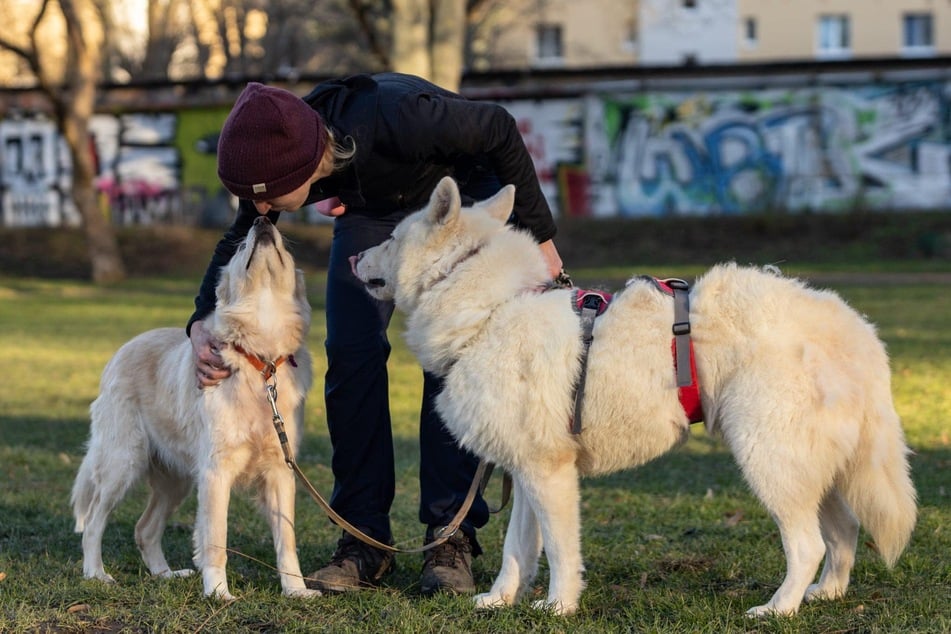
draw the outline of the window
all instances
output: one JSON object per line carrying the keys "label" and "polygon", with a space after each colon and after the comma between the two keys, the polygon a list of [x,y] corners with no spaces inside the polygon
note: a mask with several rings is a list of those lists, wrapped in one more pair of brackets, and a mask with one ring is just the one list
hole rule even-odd
{"label": "window", "polygon": [[626,23],[625,36],[622,45],[622,50],[637,52],[638,36],[638,23],[636,18],[630,20]]}
{"label": "window", "polygon": [[536,60],[542,62],[558,62],[562,60],[563,54],[562,29],[560,25],[550,24],[539,24],[536,28]]}
{"label": "window", "polygon": [[850,52],[850,45],[849,18],[845,15],[825,15],[819,17],[818,32],[818,56],[827,58],[832,57],[847,57]]}
{"label": "window", "polygon": [[747,17],[744,21],[744,27],[745,43],[749,46],[755,46],[757,43],[757,22],[755,17]]}
{"label": "window", "polygon": [[933,25],[933,19],[931,13],[908,13],[903,16],[903,29],[902,52],[906,54],[934,54]]}

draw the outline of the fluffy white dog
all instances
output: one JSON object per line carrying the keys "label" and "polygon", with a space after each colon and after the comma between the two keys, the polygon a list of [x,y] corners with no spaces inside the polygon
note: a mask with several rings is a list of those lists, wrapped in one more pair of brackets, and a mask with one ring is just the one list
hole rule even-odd
{"label": "fluffy white dog", "polygon": [[[580,541],[579,476],[602,474],[643,464],[676,446],[688,435],[689,421],[679,397],[672,351],[673,298],[647,279],[633,278],[595,322],[584,390],[581,434],[569,430],[581,368],[583,330],[569,289],[545,290],[549,275],[531,236],[507,226],[515,190],[509,186],[490,200],[462,210],[457,185],[447,178],[439,184],[426,208],[406,218],[386,242],[351,259],[354,272],[374,297],[390,300],[407,315],[406,340],[425,368],[446,378],[436,408],[461,445],[510,472],[516,494],[504,546],[502,569],[489,592],[476,596],[477,606],[512,605],[532,582],[543,547],[551,568],[548,596],[538,606],[569,614],[577,609],[584,583]],[[700,399],[707,428],[724,438],[749,485],[778,523],[787,562],[787,576],[769,601],[748,613],[796,613],[803,599],[831,599],[845,594],[855,557],[859,522],[870,532],[884,561],[891,566],[904,549],[916,520],[916,496],[910,477],[903,432],[892,402],[888,358],[874,328],[836,295],[769,272],[727,264],[706,272],[688,294]],[[817,583],[813,583],[822,558],[826,560]]]}
{"label": "fluffy white dog", "polygon": [[233,485],[253,485],[271,528],[283,592],[287,595],[307,597],[321,594],[305,587],[298,559],[294,532],[295,500],[295,475],[288,467],[272,421],[274,416],[264,379],[277,390],[275,406],[285,425],[289,446],[297,451],[306,393],[312,382],[311,360],[305,344],[311,313],[302,277],[276,228],[262,216],[219,276],[216,311],[204,321],[212,334],[226,344],[220,353],[234,373],[215,388],[197,389],[192,346],[181,328],[161,328],[143,333],[122,346],[104,369],[98,398],[91,404],[91,436],[73,488],[72,499],[77,532],[82,532],[84,577],[113,582],[102,566],[101,541],[108,516],[132,485],[146,476],[151,491],[148,503],[135,528],[135,540],[151,573],[163,577],[189,575],[193,570],[171,570],[160,541],[169,517],[196,483],[198,500],[194,537],[194,563],[202,571],[204,595],[232,601],[226,578],[228,505]]}

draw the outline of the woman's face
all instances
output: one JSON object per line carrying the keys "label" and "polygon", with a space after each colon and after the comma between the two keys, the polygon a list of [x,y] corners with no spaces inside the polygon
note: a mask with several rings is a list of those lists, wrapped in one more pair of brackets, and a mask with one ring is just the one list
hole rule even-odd
{"label": "woman's face", "polygon": [[308,180],[298,188],[284,195],[271,199],[256,201],[252,201],[259,214],[264,215],[271,211],[285,211],[290,212],[298,210],[305,202],[309,192],[312,180]]}
{"label": "woman's face", "polygon": [[328,150],[324,154],[313,175],[297,189],[276,198],[259,201],[252,201],[259,214],[264,215],[271,211],[291,212],[300,209],[306,201],[311,185],[317,181],[330,175],[333,169],[333,153]]}

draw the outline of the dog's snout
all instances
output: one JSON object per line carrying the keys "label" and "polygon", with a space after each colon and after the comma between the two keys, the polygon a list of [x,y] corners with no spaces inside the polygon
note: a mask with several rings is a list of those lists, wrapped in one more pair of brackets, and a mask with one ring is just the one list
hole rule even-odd
{"label": "dog's snout", "polygon": [[259,216],[253,221],[256,237],[256,242],[274,244],[276,229],[271,221],[265,216]]}
{"label": "dog's snout", "polygon": [[[359,279],[362,279],[357,271],[357,265],[364,256],[364,252],[348,257],[353,275]],[[367,287],[376,288],[381,288],[385,286],[385,280],[382,278],[370,278],[364,281]]]}

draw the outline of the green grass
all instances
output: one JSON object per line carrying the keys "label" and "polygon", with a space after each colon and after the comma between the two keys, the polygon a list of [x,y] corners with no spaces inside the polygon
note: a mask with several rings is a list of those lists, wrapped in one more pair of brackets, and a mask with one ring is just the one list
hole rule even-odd
{"label": "green grass", "polygon": [[[137,279],[112,288],[99,288],[81,282],[0,278],[0,344],[4,370],[0,401],[0,601],[0,632],[105,632],[275,632],[951,632],[951,432],[947,423],[951,405],[951,288],[939,282],[884,285],[838,282],[836,288],[856,307],[877,323],[893,359],[895,399],[913,449],[912,468],[920,499],[920,520],[908,550],[891,572],[875,557],[863,532],[851,589],[844,600],[803,606],[798,617],[748,621],[743,611],[767,600],[783,577],[784,562],[777,528],[745,487],[723,446],[696,427],[687,445],[643,468],[583,483],[583,533],[588,585],[579,615],[566,619],[532,611],[526,604],[496,612],[476,612],[467,598],[418,596],[419,556],[399,555],[398,569],[382,590],[301,602],[283,598],[272,566],[274,557],[267,527],[245,495],[238,492],[231,507],[229,581],[239,601],[225,606],[202,597],[200,577],[162,581],[148,577],[131,537],[145,499],[141,486],[115,511],[104,538],[104,561],[119,583],[111,586],[82,579],[80,541],[73,531],[68,495],[88,431],[87,410],[98,389],[98,374],[118,345],[150,327],[185,324],[198,279]],[[393,527],[403,546],[418,546],[422,531],[416,520],[417,424],[421,372],[395,332],[390,374],[399,477]],[[332,482],[320,382],[323,372],[322,275],[313,273],[308,281],[315,310],[310,345],[315,357],[315,383],[307,409],[307,433],[298,460],[319,489],[328,493]],[[298,541],[305,574],[322,565],[332,552],[338,533],[303,492],[298,495]],[[474,562],[477,586],[488,588],[498,567],[506,519],[505,511],[479,533],[486,554]],[[172,566],[190,566],[190,530],[195,502],[191,498],[173,519],[164,540]],[[629,272],[605,269],[574,272],[578,282],[614,285]],[[548,575],[543,565],[534,593],[543,597]],[[690,277],[698,270],[681,267],[657,273]]]}

